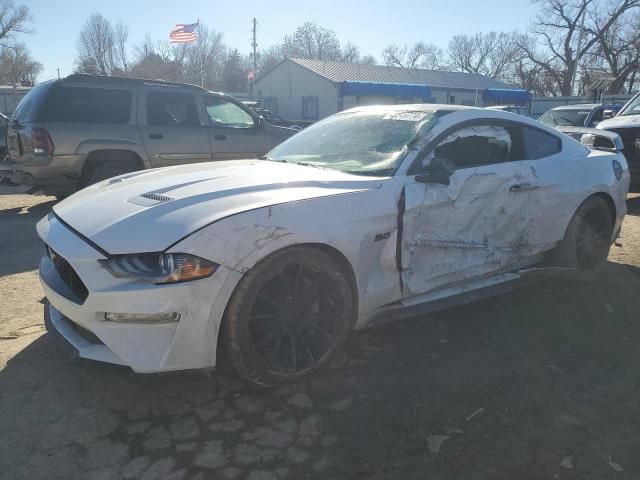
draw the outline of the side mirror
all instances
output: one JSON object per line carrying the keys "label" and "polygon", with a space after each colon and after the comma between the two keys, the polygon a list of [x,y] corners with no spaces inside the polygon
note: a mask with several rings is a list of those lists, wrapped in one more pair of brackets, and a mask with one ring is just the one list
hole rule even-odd
{"label": "side mirror", "polygon": [[613,118],[616,114],[617,113],[613,110],[604,110],[603,115],[603,119],[608,119]]}
{"label": "side mirror", "polygon": [[445,157],[434,157],[426,168],[424,174],[420,174],[415,177],[416,181],[422,183],[436,183],[446,185],[450,185],[450,178],[455,172],[455,165],[451,160]]}

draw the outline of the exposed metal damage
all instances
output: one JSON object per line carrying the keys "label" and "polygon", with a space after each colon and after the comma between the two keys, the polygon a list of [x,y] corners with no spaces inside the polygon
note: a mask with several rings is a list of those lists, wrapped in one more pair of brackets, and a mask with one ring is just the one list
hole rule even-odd
{"label": "exposed metal damage", "polygon": [[[619,230],[624,214],[629,175],[621,153],[595,151],[533,121],[502,112],[446,106],[416,105],[409,107],[400,105],[357,109],[356,125],[372,116],[381,128],[362,128],[360,142],[353,142],[336,123],[349,115],[345,111],[334,118],[334,141],[315,145],[322,122],[293,137],[301,148],[282,160],[222,162],[177,167],[95,184],[53,207],[57,216],[43,219],[37,227],[42,240],[69,263],[90,292],[83,306],[69,301],[59,291],[54,267],[43,259],[41,276],[52,316],[68,318],[94,334],[104,343],[83,347],[82,356],[127,365],[140,373],[215,366],[217,340],[222,322],[254,317],[253,306],[262,319],[279,315],[287,320],[287,335],[299,334],[297,319],[304,314],[307,325],[339,318],[350,330],[393,319],[402,308],[422,313],[457,300],[474,302],[492,289],[506,290],[516,283],[553,271],[540,269],[542,257],[562,240],[579,206],[594,195],[609,199],[614,233]],[[202,265],[215,265],[210,274],[193,281],[159,285],[140,280],[127,270],[120,278],[99,267],[99,260],[114,255],[137,256],[156,251],[159,258],[191,258],[193,271],[202,273]],[[541,131],[562,147],[556,154],[514,161],[510,152],[525,150],[509,134],[515,127]],[[176,313],[175,322],[147,325],[105,322],[105,316],[116,304],[118,313],[149,317]],[[318,274],[335,286],[323,302],[297,302],[301,288],[327,296],[327,287],[315,283]],[[265,277],[273,287],[270,307],[251,297]],[[165,195],[162,201],[129,201],[149,192]],[[172,262],[142,266],[175,270],[183,267]],[[441,176],[427,170],[434,158],[440,160]],[[315,364],[321,353],[301,351],[301,356]],[[494,119],[517,127],[484,125]],[[296,254],[295,263],[278,262],[289,254]],[[240,326],[225,331],[241,332],[253,330]],[[338,310],[340,305],[352,308],[347,314]],[[620,163],[617,175],[611,161]],[[438,117],[437,108],[449,109]],[[299,135],[312,135],[302,143]]]}

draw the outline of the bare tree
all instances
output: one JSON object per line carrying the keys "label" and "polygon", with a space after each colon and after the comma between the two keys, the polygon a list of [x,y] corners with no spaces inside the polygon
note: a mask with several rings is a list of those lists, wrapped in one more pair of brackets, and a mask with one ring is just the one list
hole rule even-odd
{"label": "bare tree", "polygon": [[42,64],[34,60],[31,56],[27,48],[23,43],[14,44],[10,47],[0,47],[0,84],[5,85],[16,85],[33,86],[39,73],[42,71]]}
{"label": "bare tree", "polygon": [[291,57],[311,59],[337,61],[341,60],[342,54],[339,41],[334,31],[320,26],[314,22],[307,22],[302,25],[291,35],[285,36],[282,47],[283,52],[285,57]]}
{"label": "bare tree", "polygon": [[360,54],[359,49],[356,45],[348,41],[341,49],[341,56],[340,60],[344,62],[351,63],[360,63],[361,58]]}
{"label": "bare tree", "polygon": [[142,43],[135,47],[134,52],[134,58],[129,70],[129,75],[137,78],[156,79],[163,79],[169,81],[177,81],[181,71],[180,66],[173,58],[171,46],[166,42],[159,41],[155,43],[148,34]]}
{"label": "bare tree", "polygon": [[[594,0],[536,0],[542,7],[541,13],[537,16],[531,31],[537,42],[532,42],[530,37],[520,36],[518,45],[526,56],[543,70],[545,74],[555,82],[558,92],[562,95],[571,95],[574,77],[579,62],[625,13],[639,6],[640,0],[605,0],[601,2]],[[603,21],[596,21],[599,17]]]}
{"label": "bare tree", "polygon": [[497,32],[492,32],[486,33],[478,33],[472,36],[468,35],[456,35],[450,41],[448,47],[448,55],[451,66],[457,70],[469,73],[481,74],[493,78],[504,78],[507,74],[508,69],[513,67],[522,55],[516,41],[517,33]]}
{"label": "bare tree", "polygon": [[[604,35],[600,36],[592,52],[588,53],[586,58],[588,67],[584,66],[581,76],[583,84],[589,83],[588,77],[597,76],[599,71],[613,78],[607,93],[612,94],[619,94],[628,82],[640,67],[640,15],[634,14],[620,17]],[[601,25],[607,19],[595,17],[594,22]]]}
{"label": "bare tree", "polygon": [[211,88],[220,80],[223,66],[226,55],[227,48],[223,41],[223,35],[204,25],[199,25],[197,32],[197,40],[191,44],[180,44],[175,46],[173,56],[175,61],[182,65],[183,71],[183,75],[179,78],[183,81],[200,85]]}
{"label": "bare tree", "polygon": [[360,63],[364,65],[376,65],[377,63],[377,61],[375,57],[371,55],[365,55],[360,59]]}
{"label": "bare tree", "polygon": [[98,13],[93,13],[85,23],[81,30],[77,44],[76,69],[82,73],[87,73],[105,75],[110,75],[114,69],[114,57],[115,37],[113,29],[110,22],[102,15]]}
{"label": "bare tree", "polygon": [[114,60],[116,65],[120,66],[124,73],[128,73],[129,65],[127,51],[127,44],[129,33],[129,28],[123,22],[119,21],[114,28]]}
{"label": "bare tree", "polygon": [[425,68],[433,70],[438,70],[443,68],[444,64],[444,55],[442,50],[435,45],[418,42],[410,47],[405,45],[401,47],[395,44],[388,45],[382,52],[384,63],[388,66],[395,66],[403,68]]}
{"label": "bare tree", "polygon": [[258,61],[258,65],[257,72],[254,72],[256,76],[264,74],[272,69],[285,58],[285,56],[281,45],[277,44],[271,46],[268,48],[259,52],[257,56]]}
{"label": "bare tree", "polygon": [[32,31],[29,26],[32,21],[32,17],[29,8],[24,5],[15,5],[12,0],[0,0],[0,46],[14,48],[12,43],[15,39],[16,34],[23,33],[31,33]]}

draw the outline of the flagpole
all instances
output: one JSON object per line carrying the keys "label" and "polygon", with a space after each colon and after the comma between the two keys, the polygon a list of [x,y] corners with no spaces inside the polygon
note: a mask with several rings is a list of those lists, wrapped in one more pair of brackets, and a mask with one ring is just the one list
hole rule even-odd
{"label": "flagpole", "polygon": [[[205,63],[204,54],[201,60],[200,68],[201,72],[201,87],[204,88],[204,61]],[[198,17],[196,24],[197,24],[198,32],[198,37],[201,33],[199,29],[199,19]]]}

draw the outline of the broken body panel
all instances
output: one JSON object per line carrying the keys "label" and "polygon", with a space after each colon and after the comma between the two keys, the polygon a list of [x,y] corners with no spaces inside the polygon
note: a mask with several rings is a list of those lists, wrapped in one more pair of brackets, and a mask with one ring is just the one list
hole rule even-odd
{"label": "broken body panel", "polygon": [[[543,254],[560,242],[575,211],[592,194],[606,195],[616,212],[614,233],[618,231],[626,210],[625,201],[629,180],[624,156],[616,153],[590,150],[570,138],[523,117],[479,109],[457,109],[439,119],[421,144],[407,154],[394,177],[380,178],[352,175],[305,166],[252,161],[178,167],[129,175],[99,183],[67,199],[54,208],[55,215],[42,219],[37,228],[42,239],[75,267],[91,293],[84,305],[78,308],[55,292],[43,274],[43,284],[53,309],[90,330],[125,363],[137,371],[157,371],[214,366],[217,336],[226,305],[242,275],[270,254],[292,245],[316,244],[350,267],[357,296],[358,314],[355,329],[376,323],[380,314],[519,279],[518,270],[540,262]],[[410,171],[434,142],[461,123],[478,119],[511,121],[552,132],[562,143],[561,153],[541,159],[515,161],[455,170],[448,185],[421,182]],[[211,278],[175,285],[158,286],[114,278],[97,264],[97,259],[107,255],[158,251],[192,254],[222,266]],[[158,326],[159,341],[147,340],[142,350],[134,340],[123,342],[110,334],[120,327],[119,339],[129,327],[134,338],[148,326],[113,326],[100,323],[98,312],[104,312],[108,305],[141,313],[179,312],[184,315],[176,326]],[[436,107],[403,105],[386,109],[397,111]],[[620,179],[612,167],[614,161],[623,167]]]}

